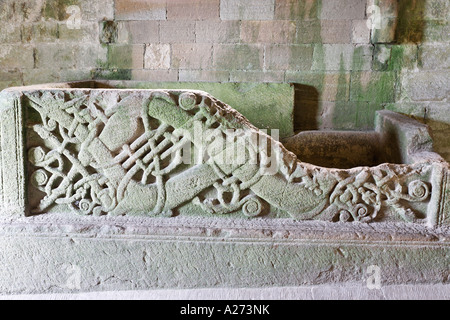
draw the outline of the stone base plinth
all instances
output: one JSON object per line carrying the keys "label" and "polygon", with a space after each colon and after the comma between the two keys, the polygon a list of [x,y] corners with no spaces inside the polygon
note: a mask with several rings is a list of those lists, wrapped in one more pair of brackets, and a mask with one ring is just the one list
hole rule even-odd
{"label": "stone base plinth", "polygon": [[422,285],[445,284],[449,280],[450,230],[446,228],[432,229],[411,224],[352,224],[320,222],[297,222],[285,219],[263,220],[242,220],[193,218],[179,217],[171,219],[157,218],[151,219],[147,218],[103,217],[94,219],[58,214],[48,214],[11,221],[2,221],[0,228],[0,294],[50,294],[173,289],[195,289],[296,287],[330,285],[334,287],[350,283],[362,286]]}

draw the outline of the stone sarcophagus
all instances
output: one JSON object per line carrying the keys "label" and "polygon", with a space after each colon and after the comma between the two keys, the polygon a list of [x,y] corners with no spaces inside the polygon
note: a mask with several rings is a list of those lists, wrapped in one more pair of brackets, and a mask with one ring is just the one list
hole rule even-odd
{"label": "stone sarcophagus", "polygon": [[205,92],[194,91],[146,90],[142,91],[62,89],[37,90],[24,88],[20,91],[6,91],[2,98],[2,143],[3,209],[28,216],[50,212],[69,212],[81,215],[134,215],[151,217],[184,215],[233,214],[251,217],[284,218],[349,222],[404,221],[436,226],[444,222],[443,187],[447,164],[430,150],[431,139],[424,126],[392,112],[381,112],[378,116],[380,134],[388,135],[390,129],[403,130],[404,163],[345,169],[328,169],[301,162],[279,142],[253,126],[241,115]]}
{"label": "stone sarcophagus", "polygon": [[[188,245],[178,251],[194,256],[205,264],[216,263],[211,255],[233,260],[233,252],[252,252],[256,261],[259,253],[271,261],[281,261],[280,274],[266,281],[263,270],[260,276],[243,281],[249,286],[288,285],[355,280],[359,271],[347,277],[335,269],[328,278],[319,279],[304,269],[304,261],[315,261],[314,256],[330,249],[329,244],[352,240],[416,239],[423,242],[432,233],[444,234],[450,224],[447,181],[448,164],[432,151],[432,140],[425,126],[406,117],[389,111],[378,112],[375,133],[379,143],[399,145],[385,150],[396,155],[397,162],[343,169],[327,168],[303,162],[284,146],[302,149],[301,136],[287,138],[285,145],[250,123],[239,113],[206,92],[191,90],[130,90],[78,88],[71,84],[7,89],[0,94],[1,130],[1,190],[2,240],[6,249],[2,254],[2,263],[19,265],[31,261],[38,267],[50,262],[62,265],[67,261],[84,257],[83,261],[69,263],[85,266],[88,274],[82,287],[87,290],[101,289],[107,275],[118,270],[97,271],[96,266],[104,262],[99,252],[113,243],[114,251],[127,247],[129,255],[125,260],[148,263],[148,252],[165,248],[169,241]],[[133,288],[235,286],[242,282],[241,276],[226,276],[226,265],[218,267],[204,281],[183,272],[162,270],[159,263],[185,264],[170,251],[151,271],[146,269],[147,277],[137,276],[144,269],[132,264],[127,280],[141,279],[141,283]],[[26,281],[10,283],[12,272],[0,276],[0,290],[6,292],[25,292],[64,291],[62,268],[45,272],[52,281],[30,288]],[[10,258],[22,246],[21,237],[35,237],[48,252],[56,251],[46,262],[37,262],[28,256]],[[436,281],[448,273],[448,242],[430,244],[442,259],[429,270],[425,280]],[[294,246],[296,241],[309,239],[316,245],[316,240],[326,241],[323,249],[307,249]],[[298,262],[300,276],[292,277],[285,273],[292,267],[289,257]],[[106,288],[130,289],[129,285],[121,281],[112,281]],[[218,252],[210,246],[213,241],[225,241],[229,246]],[[268,243],[290,247],[289,252],[267,248]],[[242,258],[239,268],[252,269],[255,263]],[[376,249],[367,249],[363,243],[362,255],[376,255]],[[88,239],[103,236],[103,245]],[[396,265],[396,261],[383,257],[385,263]],[[56,236],[62,243],[45,242]],[[62,257],[63,250],[72,250],[72,255]],[[200,263],[193,269],[202,270],[208,267]],[[406,276],[406,282],[415,277],[412,271]],[[64,242],[64,237],[74,239],[74,244]],[[139,243],[130,250],[130,241]],[[316,261],[324,269],[323,258]]]}

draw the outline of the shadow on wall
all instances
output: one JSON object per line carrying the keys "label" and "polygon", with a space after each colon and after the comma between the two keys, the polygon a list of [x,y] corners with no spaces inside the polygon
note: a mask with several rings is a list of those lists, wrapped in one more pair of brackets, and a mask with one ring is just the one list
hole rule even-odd
{"label": "shadow on wall", "polygon": [[425,15],[425,10],[426,0],[398,0],[397,9],[397,17],[395,26],[394,43],[397,44],[418,44],[423,42],[424,32],[426,26]]}
{"label": "shadow on wall", "polygon": [[425,119],[424,123],[429,126],[432,130],[432,135],[434,143],[433,146],[434,151],[441,155],[447,162],[450,162],[450,145],[448,137],[450,130],[450,123],[442,122],[434,120]]}
{"label": "shadow on wall", "polygon": [[307,85],[299,84],[294,84],[295,95],[294,100],[294,131],[317,130],[319,129],[318,118],[320,110],[320,98],[320,93],[315,87]]}
{"label": "shadow on wall", "polygon": [[[425,14],[427,0],[396,0],[393,7],[395,19],[393,23],[394,27],[390,40],[381,43],[395,45],[418,44],[423,42],[426,25]],[[317,88],[296,82],[295,86],[294,129],[296,131],[319,130],[323,111],[321,106],[322,100],[322,94],[321,90],[325,89],[325,82],[321,88]],[[395,90],[395,86],[387,86],[380,83],[387,77],[380,77],[379,81],[371,78],[368,92],[373,91],[378,93],[378,95],[386,95],[385,89]],[[357,110],[352,110],[361,106],[357,106],[358,101],[347,103],[337,103],[335,113],[339,115],[346,114],[348,118]],[[383,109],[383,104],[379,101],[376,95],[365,101],[372,103],[369,109],[366,122],[369,126],[372,122],[371,117],[374,117],[376,110]],[[352,66],[357,66],[358,61],[358,57],[355,51],[353,58]],[[354,123],[355,129],[360,129],[360,123]],[[353,72],[358,72],[359,69],[354,69]],[[359,93],[364,96],[365,92]],[[324,63],[324,61],[319,61],[319,63]]]}

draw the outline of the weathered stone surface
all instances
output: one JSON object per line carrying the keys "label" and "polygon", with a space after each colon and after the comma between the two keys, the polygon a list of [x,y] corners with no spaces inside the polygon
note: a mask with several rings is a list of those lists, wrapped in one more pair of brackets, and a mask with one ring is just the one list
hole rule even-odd
{"label": "weathered stone surface", "polygon": [[424,13],[424,18],[431,20],[448,20],[448,18],[450,14],[450,5],[448,1],[442,0],[433,0],[425,3]]}
{"label": "weathered stone surface", "polygon": [[[75,0],[64,1],[56,0],[45,0],[47,1],[38,0],[32,9],[35,11],[34,21],[38,22],[42,18],[46,20],[65,21],[73,17],[80,18],[83,23],[88,21],[95,22],[103,20],[110,20],[114,18],[114,0],[101,0],[97,1]],[[21,7],[26,18],[29,14],[29,10],[25,9],[25,4]]]}
{"label": "weathered stone surface", "polygon": [[150,44],[145,47],[144,65],[146,69],[152,69],[156,70],[161,69],[170,69],[171,63],[171,49],[170,45],[166,44]]}
{"label": "weathered stone surface", "polygon": [[115,18],[118,20],[166,20],[166,0],[117,0],[115,3]]}
{"label": "weathered stone surface", "polygon": [[350,96],[351,94],[351,101],[357,101],[378,102],[380,106],[384,103],[395,101],[395,96],[396,75],[392,72],[361,72],[352,74]]}
{"label": "weathered stone surface", "polygon": [[431,45],[424,45],[420,47],[419,52],[421,65],[424,70],[437,70],[450,69],[450,58],[448,54],[448,47],[440,45],[441,46]]}
{"label": "weathered stone surface", "polygon": [[146,70],[141,70],[135,69],[137,70],[132,70],[131,75],[131,80],[138,81],[148,81],[152,82],[169,81],[167,82],[173,81],[175,82],[179,80],[178,74],[177,70],[164,69],[158,70],[150,69],[152,70],[144,69]]}
{"label": "weathered stone surface", "polygon": [[382,18],[381,21],[380,28],[374,28],[374,30],[372,30],[371,42],[374,43],[395,43],[395,39],[396,35],[395,36],[396,28],[396,19],[392,18]]}
{"label": "weathered stone surface", "polygon": [[18,86],[21,81],[22,75],[18,70],[7,70],[9,71],[0,70],[0,81],[3,82],[8,83],[8,82],[12,83],[16,83],[16,85],[9,85],[12,86]]}
{"label": "weathered stone surface", "polygon": [[[112,82],[111,86],[117,86],[123,88],[130,88],[152,89],[165,88],[173,90],[188,89],[205,91],[236,109],[260,129],[278,129],[280,133],[281,138],[289,136],[293,134],[293,128],[292,119],[294,104],[294,93],[293,89],[289,84],[263,83],[257,83],[246,81],[242,81],[247,83],[220,83],[202,82],[196,78],[188,82],[154,82],[132,83],[124,82],[119,84]],[[226,71],[225,75],[221,73],[209,75],[213,77],[228,77],[229,75]],[[184,75],[184,71],[180,69],[180,78],[188,75]],[[202,71],[198,71],[199,77],[208,76],[208,75],[201,75]],[[277,116],[274,118],[274,111]],[[188,81],[189,79],[179,81]]]}
{"label": "weathered stone surface", "polygon": [[[384,286],[380,289],[370,289],[359,283],[311,286],[287,287],[237,288],[177,289],[165,289],[121,291],[88,292],[74,293],[34,294],[0,296],[0,300],[117,300],[170,300],[174,301],[199,300],[225,301],[230,300],[314,300],[426,300],[448,300],[450,296],[450,286],[446,284],[425,284]],[[178,314],[180,310],[174,309],[172,314]],[[270,307],[266,311],[274,313]]]}
{"label": "weathered stone surface", "polygon": [[344,132],[334,131],[303,131],[293,137],[282,140],[287,149],[295,153],[302,161],[330,168],[353,168],[359,166],[375,166],[383,161],[379,158],[384,155],[382,148],[379,144],[379,135],[375,132],[352,132],[348,131]]}
{"label": "weathered stone surface", "polygon": [[172,68],[177,69],[192,69],[190,70],[204,69],[206,70],[211,69],[212,63],[212,58],[213,48],[212,44],[173,44],[172,47]]}
{"label": "weathered stone surface", "polygon": [[[443,283],[448,276],[448,220],[446,214],[448,164],[432,151],[432,141],[427,126],[390,111],[379,112],[376,133],[360,139],[367,148],[366,138],[376,147],[376,134],[386,149],[384,153],[390,163],[347,169],[329,169],[301,162],[281,144],[259,131],[240,114],[204,91],[179,89],[153,90],[105,89],[114,83],[100,83],[78,83],[9,89],[0,94],[2,172],[0,230],[0,293],[58,293],[79,291],[137,290],[153,288],[190,288],[295,286],[366,281],[369,289],[368,271],[374,266],[382,273],[382,286],[410,283]],[[252,90],[252,84],[240,85],[239,90],[247,97]],[[324,290],[313,293],[318,298],[338,294]],[[264,90],[256,91],[262,101],[267,102],[263,95],[272,86],[267,84]],[[203,155],[195,163],[191,155]],[[355,147],[361,141],[347,140]],[[249,134],[257,139],[242,140]]]}
{"label": "weathered stone surface", "polygon": [[[247,82],[235,88],[243,96],[251,97],[256,90],[245,91],[255,82],[296,83],[300,96],[296,101],[294,126],[288,116],[293,114],[291,96],[288,103],[271,102],[266,106],[258,100],[261,108],[254,108],[237,98],[229,103],[260,128],[281,128],[283,132],[293,134],[293,127],[301,130],[316,129],[373,130],[376,111],[384,108],[403,113],[424,123],[433,129],[434,150],[450,161],[448,105],[448,59],[447,48],[449,43],[448,0],[414,1],[378,0],[324,0],[224,1],[108,0],[91,1],[81,0],[0,0],[0,88],[18,85],[96,78],[145,81],[220,82]],[[368,30],[367,23],[375,17],[375,11],[369,11],[372,4],[381,8],[381,29]],[[319,140],[317,146],[324,150],[328,142],[338,145],[347,140]],[[183,214],[198,215],[197,206],[191,205]],[[81,16],[79,28],[71,29],[70,22]],[[449,212],[450,200],[446,200],[442,212]],[[188,89],[189,83],[182,83],[175,90]],[[419,212],[424,212],[425,204],[416,203]],[[403,192],[407,194],[410,180],[403,185]],[[360,153],[362,158],[373,153],[369,150]],[[79,14],[72,10],[70,6],[81,9]],[[427,139],[420,142],[429,147]],[[448,216],[439,218],[446,223]],[[261,90],[261,97],[268,99]]]}
{"label": "weathered stone surface", "polygon": [[[175,218],[163,221],[156,219],[103,218],[101,222],[88,221],[89,217],[67,219],[54,215],[50,221],[43,216],[30,218],[14,223],[2,223],[0,242],[3,249],[0,253],[0,290],[1,294],[71,293],[158,289],[221,288],[233,289],[251,287],[319,286],[313,292],[315,298],[336,297],[337,293],[328,292],[321,286],[331,283],[343,285],[351,283],[359,285],[361,291],[368,292],[372,274],[368,268],[373,265],[379,267],[381,291],[391,298],[404,292],[391,287],[407,284],[418,286],[433,283],[444,283],[448,273],[448,241],[433,241],[430,237],[444,237],[445,233],[433,232],[419,227],[410,229],[398,226],[374,226],[356,225],[351,228],[323,223],[317,224],[288,222],[271,224],[241,220]],[[60,237],[62,229],[68,237]],[[371,296],[379,290],[371,290]]]}
{"label": "weathered stone surface", "polygon": [[172,0],[167,2],[167,20],[219,20],[219,8],[220,0]]}
{"label": "weathered stone surface", "polygon": [[117,29],[117,42],[121,43],[142,44],[158,43],[160,38],[159,35],[159,21],[125,21],[119,23]]}
{"label": "weathered stone surface", "polygon": [[125,69],[143,69],[144,65],[144,45],[112,45],[108,47],[108,66],[112,68]]}
{"label": "weathered stone surface", "polygon": [[179,70],[179,81],[184,82],[216,82],[220,83],[225,82],[229,82],[230,78],[230,73],[227,71],[222,71],[200,70]]}
{"label": "weathered stone surface", "polygon": [[404,75],[402,79],[402,99],[418,101],[441,101],[449,96],[449,86],[447,85],[448,79],[448,72],[444,71],[436,71],[432,72],[428,71],[422,72],[411,72]]}
{"label": "weathered stone surface", "polygon": [[91,76],[92,67],[82,68],[80,64],[76,69],[62,70],[58,68],[30,69],[24,70],[23,75],[23,81],[28,84],[37,84],[47,82],[52,82],[54,83],[66,81],[76,81],[79,79],[89,79]]}
{"label": "weathered stone surface", "polygon": [[318,17],[319,0],[307,0],[303,1],[293,0],[276,0],[275,9],[275,19],[284,20],[301,20],[305,21],[319,18]]}
{"label": "weathered stone surface", "polygon": [[274,18],[275,0],[221,0],[220,5],[220,18],[223,20],[270,20]]}
{"label": "weathered stone surface", "polygon": [[[251,44],[247,45],[243,44],[220,44],[214,46],[213,61],[213,66],[220,70],[262,70],[264,63],[264,51],[262,46]],[[228,58],[233,55],[233,60]]]}
{"label": "weathered stone surface", "polygon": [[59,43],[50,43],[48,44],[40,44],[36,46],[35,62],[36,68],[40,68],[45,69],[45,68],[54,69],[70,68],[74,68],[76,64],[75,59],[78,47],[72,44],[68,44],[62,47]]}
{"label": "weathered stone surface", "polygon": [[296,32],[296,25],[291,21],[243,21],[241,25],[241,40],[246,43],[276,43],[283,44],[292,43],[294,39]]}
{"label": "weathered stone surface", "polygon": [[195,42],[195,21],[191,21],[187,20],[188,21],[160,21],[160,36],[162,40],[166,43],[184,43]]}
{"label": "weathered stone surface", "polygon": [[353,20],[352,23],[352,43],[357,44],[368,44],[370,41],[370,37],[371,31],[372,30],[367,27],[367,20]]}
{"label": "weathered stone surface", "polygon": [[392,45],[376,44],[374,51],[374,58],[372,64],[372,70],[377,71],[386,71],[411,70],[415,70],[418,66],[418,49],[416,45]]}
{"label": "weathered stone surface", "polygon": [[310,20],[306,21],[298,21],[297,26],[296,38],[294,43],[301,44],[321,43],[321,22],[318,20]]}
{"label": "weathered stone surface", "polygon": [[196,43],[238,43],[240,40],[240,21],[197,21],[196,24]]}
{"label": "weathered stone surface", "polygon": [[325,44],[338,44],[351,43],[352,35],[352,21],[348,20],[321,20],[321,42]]}
{"label": "weathered stone surface", "polygon": [[447,43],[447,45],[450,41],[448,35],[450,31],[450,24],[447,20],[441,21],[437,20],[439,21],[428,21],[425,30],[424,29],[423,40],[424,42],[437,43]]}
{"label": "weathered stone surface", "polygon": [[307,71],[311,70],[312,65],[313,61],[313,54],[314,48],[309,45],[298,45],[294,46],[282,45],[272,45],[270,46],[266,46],[265,57],[265,63],[266,69],[271,70],[290,70],[288,71],[296,70]]}
{"label": "weathered stone surface", "polygon": [[79,29],[77,28],[73,29],[68,27],[66,23],[59,24],[58,37],[60,41],[80,43],[84,44],[88,43],[97,44],[99,37],[99,26],[98,22],[88,22],[86,21],[81,24]]}
{"label": "weathered stone surface", "polygon": [[82,7],[81,9],[84,19],[90,21],[99,21],[110,20],[114,19],[115,13],[115,4],[116,4],[115,0],[98,0],[94,2],[90,1],[83,1]]}
{"label": "weathered stone surface", "polygon": [[[58,23],[54,21],[49,22],[42,22],[38,23],[26,24],[22,26],[21,35],[22,41],[27,42],[33,41],[36,42],[50,42],[58,40]],[[20,34],[19,37],[20,40]]]}
{"label": "weathered stone surface", "polygon": [[1,111],[0,136],[2,162],[1,163],[1,173],[2,181],[0,201],[2,216],[14,215],[18,213],[23,213],[25,209],[26,203],[25,178],[25,168],[23,163],[24,157],[24,139],[20,138],[23,132],[22,124],[23,119],[22,108],[20,97],[17,92],[5,93],[0,94],[0,106]]}
{"label": "weathered stone surface", "polygon": [[326,20],[337,20],[342,19],[344,20],[363,19],[365,16],[366,0],[342,0],[338,1],[332,0],[323,0],[322,3],[321,13],[320,18]]}
{"label": "weathered stone surface", "polygon": [[91,74],[90,78],[100,80],[118,80],[116,79],[125,80],[132,80],[132,76],[133,70],[131,69],[125,69],[109,68],[109,66],[108,65],[106,69],[101,68],[97,68],[93,70],[91,70]]}
{"label": "weathered stone surface", "polygon": [[263,82],[272,83],[283,83],[285,79],[285,73],[282,71],[245,71],[238,70],[230,72],[230,82],[254,82],[254,79],[257,78]]}
{"label": "weathered stone surface", "polygon": [[[202,91],[171,91],[151,90],[134,92],[129,90],[71,91],[40,91],[24,88],[22,102],[26,107],[27,127],[31,128],[25,137],[29,161],[28,214],[65,210],[84,215],[144,215],[157,216],[190,215],[200,211],[209,214],[229,214],[235,212],[251,217],[262,215],[273,216],[273,210],[280,210],[276,217],[289,216],[298,220],[354,221],[369,222],[382,220],[415,222],[436,226],[442,214],[440,205],[443,176],[447,170],[446,163],[436,154],[432,153],[432,142],[427,127],[392,112],[384,111],[379,113],[377,128],[382,140],[389,148],[383,152],[388,162],[409,164],[408,170],[388,163],[370,168],[357,168],[346,170],[329,170],[300,162],[280,144],[257,130],[237,112]],[[233,195],[231,199],[224,198],[227,192]],[[398,147],[392,144],[393,138],[398,140]],[[186,184],[190,185],[188,191],[182,187]],[[77,150],[78,156],[73,155],[71,150]],[[22,94],[14,89],[8,92]]]}
{"label": "weathered stone surface", "polygon": [[370,70],[372,59],[373,50],[372,46],[366,45],[358,45],[354,46],[350,44],[325,44],[321,45],[315,46],[314,53],[314,59],[312,70],[329,70],[327,71],[352,70],[356,71],[363,70]]}
{"label": "weathered stone surface", "polygon": [[34,68],[34,60],[33,56],[34,54],[34,50],[32,46],[26,45],[17,45],[0,45],[0,68],[4,69],[25,68]]}

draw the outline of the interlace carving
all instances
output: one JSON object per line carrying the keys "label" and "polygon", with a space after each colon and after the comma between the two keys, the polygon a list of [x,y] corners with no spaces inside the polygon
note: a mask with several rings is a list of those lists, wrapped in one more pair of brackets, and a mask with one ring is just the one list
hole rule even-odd
{"label": "interlace carving", "polygon": [[375,168],[370,171],[363,171],[357,175],[344,178],[337,177],[338,183],[330,197],[330,203],[339,208],[339,220],[343,222],[351,221],[368,222],[375,220],[379,216],[382,206],[389,206],[399,217],[405,221],[412,222],[419,218],[413,210],[402,204],[402,200],[409,202],[421,202],[426,201],[429,197],[430,191],[428,186],[425,182],[418,180],[412,181],[408,187],[408,194],[404,193],[404,185],[403,181],[417,172],[408,174],[400,175],[387,165]]}
{"label": "interlace carving", "polygon": [[173,216],[180,207],[190,203],[210,214],[228,214],[239,211],[249,217],[261,216],[268,212],[271,206],[282,210],[295,219],[317,219],[345,222],[371,222],[385,219],[389,215],[390,219],[417,222],[424,218],[410,206],[414,203],[428,202],[432,190],[426,179],[426,168],[409,169],[393,165],[347,170],[325,169],[300,162],[279,143],[254,127],[235,111],[203,92],[191,91],[151,91],[138,95],[111,90],[106,93],[75,91],[35,92],[26,94],[30,108],[39,114],[39,119],[34,118],[29,127],[35,137],[27,155],[33,171],[30,177],[31,187],[43,194],[37,207],[33,208],[33,213],[42,213],[58,205],[66,205],[74,212],[84,215],[113,215],[136,214],[151,216]]}

